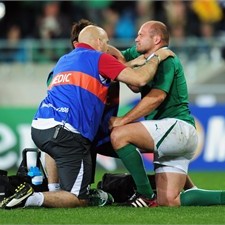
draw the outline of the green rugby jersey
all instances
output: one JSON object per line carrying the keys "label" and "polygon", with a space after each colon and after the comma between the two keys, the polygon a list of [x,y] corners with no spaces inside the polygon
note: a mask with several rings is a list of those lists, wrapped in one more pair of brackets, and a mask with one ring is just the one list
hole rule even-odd
{"label": "green rugby jersey", "polygon": [[140,54],[140,53],[137,52],[136,47],[137,46],[132,46],[132,47],[127,49],[123,51],[121,51],[121,52],[125,58],[127,62],[136,58],[141,55]]}
{"label": "green rugby jersey", "polygon": [[[145,87],[141,88],[141,96],[143,97],[153,88],[159,89],[164,91],[167,93],[167,97],[161,105],[154,111],[144,118],[147,120],[151,120],[167,118],[176,118],[187,122],[195,126],[195,122],[193,117],[190,112],[188,105],[189,103],[187,86],[183,68],[178,57],[169,57],[169,58],[161,62],[159,66],[156,74],[153,80],[148,83]],[[132,46],[132,47],[122,51],[122,52],[127,62],[141,55],[136,51],[136,46]]]}
{"label": "green rugby jersey", "polygon": [[148,84],[141,88],[141,96],[142,98],[149,93],[150,89],[159,89],[165,91],[167,94],[167,96],[163,103],[155,110],[145,117],[146,120],[154,120],[166,118],[176,118],[187,122],[195,126],[195,122],[193,117],[190,113],[189,107],[188,92],[187,85],[184,73],[183,68],[177,56],[173,57],[170,57],[160,63],[155,76],[153,80],[148,83]]}

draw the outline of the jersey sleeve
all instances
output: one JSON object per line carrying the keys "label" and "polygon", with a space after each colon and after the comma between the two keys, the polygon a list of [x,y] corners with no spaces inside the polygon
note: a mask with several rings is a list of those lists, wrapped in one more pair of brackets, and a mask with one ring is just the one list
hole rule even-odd
{"label": "jersey sleeve", "polygon": [[115,80],[122,70],[123,70],[127,67],[125,65],[121,63],[116,59],[112,56],[108,54],[104,53],[100,56],[99,63],[99,73],[104,77],[113,80]]}

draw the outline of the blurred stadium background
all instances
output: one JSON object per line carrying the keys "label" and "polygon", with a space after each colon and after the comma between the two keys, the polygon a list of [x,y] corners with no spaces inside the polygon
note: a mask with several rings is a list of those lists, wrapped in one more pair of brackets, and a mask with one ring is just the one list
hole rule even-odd
{"label": "blurred stadium background", "polygon": [[[191,109],[197,122],[200,141],[195,158],[189,167],[193,171],[199,170],[204,171],[225,170],[225,47],[225,0],[199,0],[185,1],[177,0],[161,1],[141,0],[133,1],[93,0],[91,1],[0,1],[0,78],[1,82],[0,93],[0,169],[7,169],[16,168],[21,160],[21,152],[24,148],[35,147],[30,137],[30,124],[37,106],[46,93],[46,79],[48,74],[58,58],[63,54],[71,50],[70,41],[70,30],[73,21],[77,21],[82,18],[88,19],[101,26],[108,32],[111,44],[122,50],[132,46],[140,25],[147,20],[159,20],[167,24],[171,35],[170,48],[175,51],[183,63],[189,88]],[[132,93],[125,85],[121,85],[120,113],[123,114],[139,100],[139,96]],[[121,166],[117,160],[109,158],[102,160],[102,156],[98,156],[98,166],[108,171],[114,171]],[[151,154],[145,154],[144,159],[147,169],[152,170]]]}

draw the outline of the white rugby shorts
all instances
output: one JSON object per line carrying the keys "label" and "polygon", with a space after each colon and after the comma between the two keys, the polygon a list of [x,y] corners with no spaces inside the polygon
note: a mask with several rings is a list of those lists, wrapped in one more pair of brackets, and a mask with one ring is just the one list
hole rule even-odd
{"label": "white rugby shorts", "polygon": [[[165,172],[188,173],[188,166],[190,162],[194,155],[197,145],[198,140],[197,133],[195,127],[188,123],[184,121],[172,118],[165,118],[167,119],[155,120],[146,120],[141,122],[153,138],[154,142],[154,163],[158,169],[156,169],[156,173]],[[160,165],[166,167],[157,167]]]}

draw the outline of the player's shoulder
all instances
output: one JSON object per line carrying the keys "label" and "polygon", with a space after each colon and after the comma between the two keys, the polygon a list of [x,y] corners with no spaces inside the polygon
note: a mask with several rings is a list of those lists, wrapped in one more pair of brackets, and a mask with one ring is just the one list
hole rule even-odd
{"label": "player's shoulder", "polygon": [[161,62],[163,64],[173,64],[180,63],[179,57],[175,54],[174,56],[170,56],[166,58],[166,59]]}

